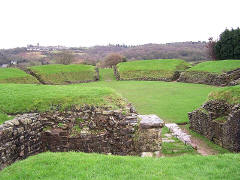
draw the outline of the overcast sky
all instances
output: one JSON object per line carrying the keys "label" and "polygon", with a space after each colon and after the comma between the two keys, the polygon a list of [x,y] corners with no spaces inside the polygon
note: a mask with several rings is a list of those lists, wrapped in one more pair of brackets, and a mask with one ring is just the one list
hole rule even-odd
{"label": "overcast sky", "polygon": [[0,48],[6,48],[24,46],[28,44],[35,44],[39,42],[42,45],[86,46],[114,44],[132,44],[159,43],[188,41],[207,41],[210,36],[217,38],[219,34],[227,28],[235,28],[240,26],[240,0],[158,0],[0,0]]}

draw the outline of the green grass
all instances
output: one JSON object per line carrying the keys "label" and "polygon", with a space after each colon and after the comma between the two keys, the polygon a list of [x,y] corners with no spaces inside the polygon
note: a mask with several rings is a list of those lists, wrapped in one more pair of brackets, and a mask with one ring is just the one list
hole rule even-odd
{"label": "green grass", "polygon": [[240,68],[240,60],[220,60],[216,61],[208,61],[200,63],[187,70],[188,71],[206,72],[221,74],[221,73],[237,69],[238,68]]}
{"label": "green grass", "polygon": [[30,84],[39,83],[35,78],[23,71],[19,69],[15,68],[0,68],[0,83],[15,83]]}
{"label": "green grass", "polygon": [[8,114],[2,113],[0,111],[0,124],[4,123],[5,121],[13,119],[13,117],[6,115]]}
{"label": "green grass", "polygon": [[53,65],[33,66],[29,68],[40,77],[45,83],[50,84],[60,84],[73,83],[89,81],[94,81],[95,79],[96,74],[95,67],[90,65],[86,65],[78,64],[80,65],[73,64],[69,65],[55,64],[51,64]]}
{"label": "green grass", "polygon": [[126,103],[121,98],[113,89],[105,87],[91,87],[65,86],[61,85],[57,86],[45,85],[25,85],[9,84],[0,85],[0,95],[1,99],[0,104],[0,112],[3,112],[7,114],[12,114],[37,111],[44,111],[49,110],[57,106],[64,108],[70,107],[72,105],[82,105],[86,104],[91,105],[95,105],[110,106],[113,108],[118,108]]}
{"label": "green grass", "polygon": [[101,81],[97,82],[82,84],[70,85],[72,86],[83,87],[81,86],[94,87],[110,87],[114,89],[124,97],[135,106],[138,112],[142,114],[155,114],[157,115],[167,122],[174,122],[179,123],[188,122],[187,113],[192,111],[196,109],[202,105],[207,99],[208,94],[212,91],[220,88],[205,85],[185,83],[173,82],[149,81],[115,81],[107,82]]}
{"label": "green grass", "polygon": [[100,69],[99,74],[101,82],[102,81],[111,81],[116,80],[115,76],[114,75],[113,69],[109,68],[104,68],[106,69]]}
{"label": "green grass", "polygon": [[133,79],[149,78],[151,79],[172,78],[175,72],[178,71],[182,71],[189,67],[191,65],[183,60],[173,59],[160,59],[158,60],[146,60],[134,61],[119,63],[117,66],[120,76],[121,79],[126,79],[124,80]]}
{"label": "green grass", "polygon": [[209,100],[223,100],[229,103],[230,104],[240,104],[240,85],[237,86],[227,87],[214,91],[209,94]]}
{"label": "green grass", "polygon": [[144,179],[203,179],[239,179],[240,175],[240,154],[228,154],[213,156],[193,156],[189,155],[167,158],[145,158],[125,156],[126,157],[94,154],[76,153],[72,152],[64,153],[53,153],[47,152],[30,157],[25,160],[17,162],[3,170],[0,174],[0,179],[9,180],[32,179],[56,180],[91,179],[97,180],[104,179],[137,179],[135,180]]}

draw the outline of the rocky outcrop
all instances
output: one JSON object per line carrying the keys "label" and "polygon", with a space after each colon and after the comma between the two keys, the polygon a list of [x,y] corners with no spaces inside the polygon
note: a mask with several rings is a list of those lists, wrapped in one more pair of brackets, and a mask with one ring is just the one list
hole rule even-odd
{"label": "rocky outcrop", "polygon": [[190,122],[190,128],[198,133],[203,135],[215,143],[225,148],[235,152],[240,152],[240,104],[234,105],[230,105],[224,101],[217,100],[213,100],[206,103],[200,108],[188,114]]}
{"label": "rocky outcrop", "polygon": [[220,74],[204,72],[188,71],[182,72],[178,80],[176,81],[180,82],[195,83],[212,85],[217,86],[222,86],[235,85],[240,84],[239,77],[240,79],[240,69],[237,69],[235,70]]}

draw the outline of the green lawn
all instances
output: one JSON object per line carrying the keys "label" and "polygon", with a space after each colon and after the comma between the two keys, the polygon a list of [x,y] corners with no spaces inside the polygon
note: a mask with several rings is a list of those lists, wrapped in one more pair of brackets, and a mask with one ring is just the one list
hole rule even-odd
{"label": "green lawn", "polygon": [[37,179],[52,180],[95,179],[132,179],[162,179],[166,180],[171,179],[217,179],[239,179],[240,175],[240,154],[228,154],[213,156],[193,156],[189,155],[167,158],[145,158],[125,156],[126,157],[117,156],[94,154],[76,153],[72,152],[64,153],[53,153],[47,152],[30,157],[25,160],[17,162],[3,170],[0,174],[0,179],[9,180],[29,179],[33,180]]}
{"label": "green lawn", "polygon": [[73,83],[89,81],[94,81],[95,79],[96,74],[95,67],[90,65],[86,65],[78,64],[79,65],[73,64],[69,65],[55,64],[51,64],[53,65],[34,66],[30,67],[30,71],[31,70],[41,78],[45,83],[50,84],[60,84]]}
{"label": "green lawn", "polygon": [[175,72],[178,71],[182,71],[189,67],[191,65],[183,60],[173,59],[160,59],[158,60],[148,60],[132,61],[119,63],[117,66],[118,71],[120,75],[120,78],[125,80],[134,79],[138,79],[149,78],[154,80],[155,79],[167,78],[169,79],[173,78]]}
{"label": "green lawn", "polygon": [[119,106],[124,105],[125,101],[122,100],[120,95],[116,94],[116,93],[113,89],[106,87],[88,87],[68,86],[60,85],[56,86],[46,85],[41,85],[7,84],[0,84],[0,95],[1,99],[0,104],[0,112],[4,112],[8,114],[12,114],[28,112],[39,111],[43,111],[51,109],[58,105],[62,107],[68,107],[72,105],[81,105],[85,104],[94,105],[110,106],[114,108],[119,108]]}
{"label": "green lawn", "polygon": [[15,68],[0,68],[0,83],[13,83],[32,84],[39,83],[35,78],[23,71],[19,69]]}
{"label": "green lawn", "polygon": [[173,82],[149,81],[114,81],[108,82],[101,81],[97,82],[82,84],[70,85],[76,87],[88,86],[86,87],[110,87],[114,89],[118,92],[130,102],[134,105],[139,113],[146,114],[156,114],[167,122],[172,122],[183,123],[188,121],[187,113],[194,110],[203,104],[207,100],[208,94],[212,91],[220,88],[205,85],[185,83]]}
{"label": "green lawn", "polygon": [[215,73],[221,74],[221,73],[233,70],[239,68],[240,68],[240,60],[219,60],[217,61],[208,61],[200,63],[187,70],[188,71],[206,72]]}
{"label": "green lawn", "polygon": [[109,68],[104,68],[106,69],[100,69],[99,74],[101,82],[102,81],[111,81],[116,80],[115,75],[114,77],[113,69]]}

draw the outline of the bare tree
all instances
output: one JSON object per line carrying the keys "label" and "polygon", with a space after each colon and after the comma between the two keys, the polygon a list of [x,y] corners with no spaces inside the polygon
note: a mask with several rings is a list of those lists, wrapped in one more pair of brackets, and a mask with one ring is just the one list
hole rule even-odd
{"label": "bare tree", "polygon": [[112,67],[116,65],[121,62],[125,62],[126,60],[127,59],[123,56],[119,54],[115,53],[112,53],[106,56],[101,64],[101,67]]}
{"label": "bare tree", "polygon": [[207,44],[207,49],[208,47],[207,51],[208,55],[212,60],[216,60],[216,54],[214,48],[216,44],[216,40],[215,42],[211,36],[208,40],[209,40]]}
{"label": "bare tree", "polygon": [[63,51],[59,53],[56,55],[56,62],[59,64],[65,64],[63,65],[71,64],[74,60],[74,55],[69,51]]}

